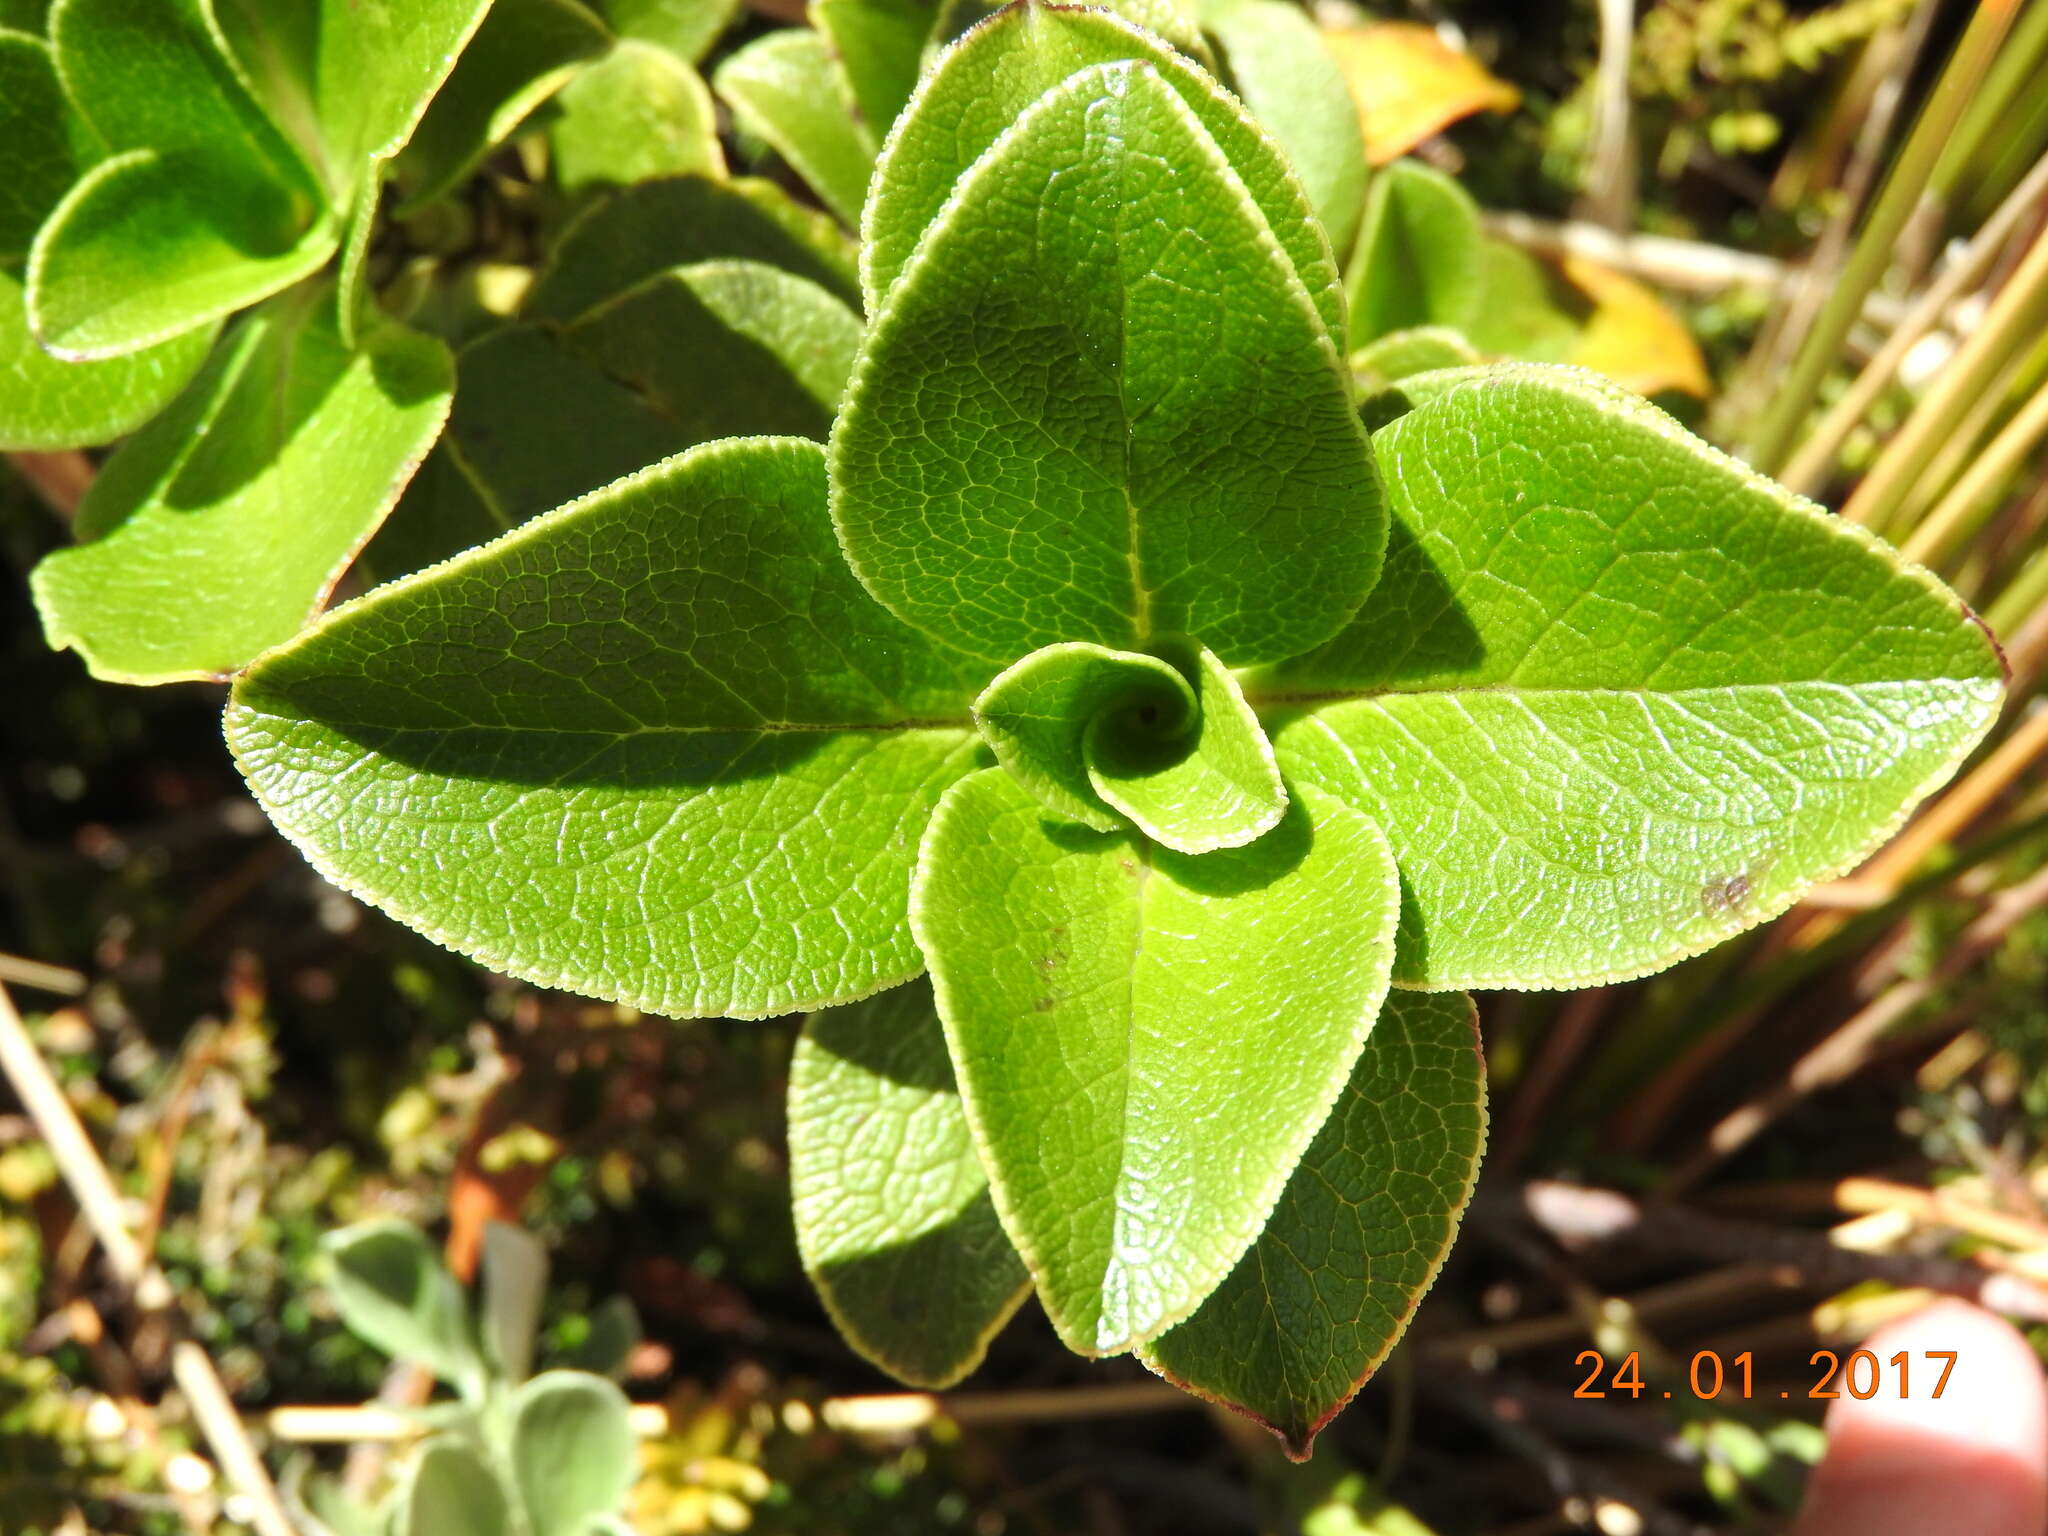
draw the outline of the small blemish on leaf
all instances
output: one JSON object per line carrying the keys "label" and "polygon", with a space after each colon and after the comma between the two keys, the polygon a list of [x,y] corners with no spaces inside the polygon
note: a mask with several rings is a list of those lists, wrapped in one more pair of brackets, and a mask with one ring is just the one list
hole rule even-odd
{"label": "small blemish on leaf", "polygon": [[1701,908],[1710,913],[1721,913],[1733,910],[1741,906],[1753,890],[1753,882],[1749,874],[1738,874],[1727,878],[1707,881],[1700,890]]}

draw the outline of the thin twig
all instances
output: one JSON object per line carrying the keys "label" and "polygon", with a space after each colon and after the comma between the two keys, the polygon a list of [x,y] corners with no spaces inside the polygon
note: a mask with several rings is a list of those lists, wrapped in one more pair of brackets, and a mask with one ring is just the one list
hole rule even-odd
{"label": "thin twig", "polygon": [[1789,268],[1774,258],[1702,242],[1642,234],[1623,234],[1586,222],[1554,222],[1511,211],[1488,211],[1482,218],[1489,233],[1542,255],[1584,257],[1674,290],[1708,293],[1739,286],[1774,288],[1787,280]]}
{"label": "thin twig", "polygon": [[[5,989],[0,985],[0,1066],[26,1111],[36,1123],[64,1181],[100,1245],[115,1278],[143,1310],[161,1311],[175,1323],[181,1323],[169,1282],[129,1232],[120,1195],[68,1099],[31,1040]],[[251,1521],[264,1536],[295,1536],[278,1494],[204,1349],[183,1339],[172,1350],[172,1373],[229,1483],[249,1504]]]}
{"label": "thin twig", "polygon": [[81,996],[87,990],[87,978],[79,971],[11,954],[0,953],[0,984],[10,984],[64,997]]}
{"label": "thin twig", "polygon": [[94,478],[94,468],[82,452],[17,452],[6,455],[12,467],[48,505],[68,518],[75,514]]}

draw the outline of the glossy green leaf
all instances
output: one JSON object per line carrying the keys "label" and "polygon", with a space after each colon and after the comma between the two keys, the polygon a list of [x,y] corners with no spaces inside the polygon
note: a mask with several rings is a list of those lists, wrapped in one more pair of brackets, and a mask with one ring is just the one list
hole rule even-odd
{"label": "glossy green leaf", "polygon": [[77,178],[97,160],[103,150],[94,133],[68,105],[48,43],[26,33],[0,30],[0,264],[14,264],[27,256],[39,226]]}
{"label": "glossy green leaf", "polygon": [[487,1353],[502,1378],[516,1382],[529,1376],[550,1266],[545,1244],[534,1234],[507,1222],[491,1221],[485,1224],[481,1246],[482,1334]]}
{"label": "glossy green leaf", "polygon": [[1128,817],[1145,835],[1179,853],[1200,854],[1243,845],[1273,828],[1286,810],[1287,796],[1272,749],[1231,673],[1212,652],[1190,641],[1159,647],[1194,685],[1199,708],[1183,729],[1138,712],[1100,712],[1088,723],[1085,745],[1090,783],[1102,800]]}
{"label": "glossy green leaf", "polygon": [[[1461,333],[1445,327],[1426,326],[1390,332],[1352,352],[1348,362],[1363,394],[1370,394],[1416,374],[1477,365],[1483,360]],[[1372,410],[1365,412],[1371,425]]]}
{"label": "glossy green leaf", "polygon": [[203,326],[141,351],[101,361],[67,363],[42,350],[30,332],[22,284],[12,270],[0,267],[0,451],[45,451],[101,444],[125,434],[153,417],[190,379],[207,357],[215,336],[214,326]]}
{"label": "glossy green leaf", "polygon": [[1343,373],[1309,298],[1232,169],[1179,94],[1149,65],[1115,63],[1084,70],[1035,104],[969,174],[871,329],[833,441],[834,516],[855,572],[896,613],[1000,663],[1065,639],[1139,650],[1155,635],[1192,634],[1235,666],[1291,655],[1337,631],[1375,581],[1386,528],[1381,497]]}
{"label": "glossy green leaf", "polygon": [[809,11],[811,21],[827,41],[846,78],[863,124],[877,137],[886,133],[910,98],[918,81],[924,49],[936,21],[937,7],[929,0],[815,0]]}
{"label": "glossy green leaf", "polygon": [[932,1389],[947,1387],[975,1369],[992,1338],[1030,1292],[1030,1279],[1000,1225],[967,1123],[929,986],[916,982],[847,1007],[811,1015],[791,1059],[788,1106],[790,1175],[797,1235],[806,1270],[845,1338],[866,1357],[907,1384]]}
{"label": "glossy green leaf", "polygon": [[121,448],[96,479],[77,517],[78,546],[51,554],[33,573],[33,587],[50,644],[77,648],[95,675],[119,681],[150,682],[223,675],[300,630],[389,509],[445,421],[453,378],[449,356],[439,342],[382,322],[353,353],[339,341],[332,288],[318,284],[281,297],[244,321],[178,403]]}
{"label": "glossy green leaf", "polygon": [[563,234],[528,298],[523,312],[529,319],[567,321],[673,267],[722,257],[758,261],[808,279],[850,304],[859,302],[850,253],[828,216],[799,208],[769,183],[751,179],[719,182],[697,176],[640,184],[597,202]]}
{"label": "glossy green leaf", "polygon": [[443,1380],[470,1393],[479,1392],[484,1375],[463,1293],[439,1256],[416,1227],[394,1219],[362,1223],[327,1235],[321,1245],[328,1262],[328,1287],[345,1327],[392,1358],[425,1364]]}
{"label": "glossy green leaf", "polygon": [[1473,200],[1454,179],[1418,161],[1403,159],[1384,167],[1374,176],[1365,201],[1363,221],[1347,276],[1350,305],[1350,343],[1357,348],[1396,331],[1435,325],[1463,331],[1478,317],[1487,279],[1486,241]]}
{"label": "glossy green leaf", "polygon": [[768,34],[728,57],[713,74],[714,87],[732,109],[736,124],[774,149],[834,213],[850,226],[859,220],[875,158],[875,135],[859,118],[851,88],[821,34],[805,29],[782,29]]}
{"label": "glossy green leaf", "polygon": [[1316,1433],[1347,1403],[1396,1345],[1447,1254],[1477,1175],[1486,1130],[1485,1081],[1475,1010],[1468,996],[1394,992],[1365,1043],[1346,1089],[1295,1170],[1258,1241],[1192,1317],[1142,1348],[1144,1362],[1179,1386],[1248,1414],[1280,1435],[1292,1457],[1305,1460]]}
{"label": "glossy green leaf", "polygon": [[740,12],[742,0],[604,0],[603,8],[616,34],[658,44],[692,64],[699,62]]}
{"label": "glossy green leaf", "polygon": [[981,680],[874,604],[840,563],[826,511],[822,453],[814,443],[753,439],[701,447],[529,524],[498,542],[351,602],[253,667],[238,683],[226,728],[240,765],[272,818],[332,880],[448,945],[511,974],[677,1016],[767,1016],[855,999],[918,974],[924,963],[906,928],[911,862],[933,803],[975,759],[967,705]]}
{"label": "glossy green leaf", "polygon": [[506,1487],[476,1447],[454,1436],[443,1436],[423,1445],[412,1463],[395,1520],[394,1536],[510,1536],[515,1528]]}
{"label": "glossy green leaf", "polygon": [[211,0],[230,52],[256,96],[294,137],[318,170],[336,209],[352,207],[363,182],[405,145],[490,10],[492,0]]}
{"label": "glossy green leaf", "polygon": [[1033,796],[1057,815],[1107,833],[1123,825],[1123,817],[1105,801],[1091,779],[1086,740],[1091,722],[1108,709],[1146,715],[1148,724],[1171,730],[1189,729],[1198,720],[1198,701],[1188,681],[1170,663],[1149,654],[1113,650],[1086,642],[1067,642],[1035,651],[997,676],[974,702],[975,721],[999,763]]}
{"label": "glossy green leaf", "polygon": [[1405,883],[1398,979],[1425,988],[1594,985],[1653,972],[1781,912],[1814,883],[1853,867],[1956,767],[1997,716],[2003,672],[1995,647],[1952,592],[1872,538],[1709,448],[1642,400],[1581,371],[1515,364],[1408,380],[1423,402],[1375,435],[1398,527],[1383,580],[1344,636],[1253,686],[1292,782],[1314,782],[1365,810],[1392,841]]}
{"label": "glossy green leaf", "polygon": [[639,1464],[638,1442],[630,1423],[628,1400],[612,1381],[582,1372],[552,1371],[535,1378],[514,1395],[511,1407],[510,1458],[531,1536],[583,1536],[588,1522],[616,1510],[633,1484]]}
{"label": "glossy green leaf", "polygon": [[1359,115],[1337,62],[1323,46],[1320,31],[1303,8],[1286,0],[1204,0],[1200,10],[1204,28],[1219,45],[1229,79],[1249,109],[1287,154],[1336,251],[1349,251],[1357,233],[1367,187],[1365,147]]}
{"label": "glossy green leaf", "polygon": [[1062,1339],[1084,1354],[1122,1351],[1186,1319],[1250,1246],[1345,1082],[1384,996],[1399,891],[1386,843],[1366,819],[1313,790],[1298,790],[1281,825],[1248,847],[1187,858],[1128,834],[1103,834],[1046,820],[1042,805],[999,768],[965,778],[942,801],[920,852],[911,919],[931,966],[940,1015],[997,1208]]}
{"label": "glossy green leaf", "polygon": [[441,90],[437,93],[396,162],[398,181],[405,194],[404,212],[415,209],[447,193],[466,178],[479,161],[576,75],[583,63],[603,57],[613,42],[604,24],[579,0],[496,0]]}
{"label": "glossy green leaf", "polygon": [[329,217],[301,227],[296,202],[273,183],[243,181],[196,151],[165,154],[138,149],[102,162],[77,183],[42,228],[29,263],[27,303],[33,329],[48,350],[67,359],[94,360],[139,351],[219,319],[289,287],[327,263],[339,241],[338,227]]}
{"label": "glossy green leaf", "polygon": [[588,310],[568,326],[520,325],[493,334],[465,349],[450,435],[498,514],[509,526],[696,444],[757,431],[824,439],[839,403],[860,337],[860,324],[838,299],[808,281],[761,263],[725,259],[672,269]]}
{"label": "glossy green leaf", "polygon": [[586,68],[560,92],[551,136],[558,180],[571,193],[681,175],[723,176],[726,162],[717,135],[715,109],[708,88],[690,65],[657,45],[622,39],[604,58]]}
{"label": "glossy green leaf", "polygon": [[1244,111],[1205,75],[1160,40],[1103,11],[1029,2],[1006,9],[941,55],[900,117],[878,157],[872,194],[862,214],[862,284],[871,316],[902,276],[922,238],[965,174],[1033,102],[1083,68],[1125,60],[1149,64],[1186,104],[1227,160],[1288,258],[1335,342],[1343,336],[1343,288],[1328,240],[1294,172]]}
{"label": "glossy green leaf", "polygon": [[358,345],[367,310],[374,304],[369,289],[369,258],[371,243],[377,228],[385,170],[384,161],[374,161],[357,189],[342,240],[336,280],[339,335],[344,345],[352,349]]}

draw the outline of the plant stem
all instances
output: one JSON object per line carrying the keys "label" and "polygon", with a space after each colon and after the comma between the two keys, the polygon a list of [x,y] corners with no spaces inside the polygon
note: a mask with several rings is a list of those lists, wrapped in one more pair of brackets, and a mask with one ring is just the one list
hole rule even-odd
{"label": "plant stem", "polygon": [[1941,151],[1976,90],[2013,20],[2016,0],[1981,0],[1887,177],[1863,229],[1781,386],[1776,390],[1749,447],[1747,458],[1766,474],[1781,466],[1827,374],[1834,366],[1865,300],[1892,261],[1895,243],[1928,186]]}
{"label": "plant stem", "polygon": [[1847,438],[1896,375],[1899,365],[1915,344],[1933,329],[1960,295],[1981,279],[2021,222],[2048,194],[2048,156],[2043,156],[1975,235],[1958,258],[1939,275],[1901,320],[1842,397],[1833,404],[1777,477],[1791,489],[1807,495],[1816,495]]}
{"label": "plant stem", "polygon": [[2023,348],[2037,340],[2039,321],[2048,304],[2048,237],[2037,236],[2017,270],[1999,293],[1981,325],[1963,343],[1841,511],[1846,518],[1880,529],[1911,491],[1917,472],[1931,453],[1970,412],[1992,380]]}
{"label": "plant stem", "polygon": [[[29,1036],[4,988],[0,985],[0,1067],[41,1135],[80,1211],[100,1245],[112,1273],[139,1306],[181,1322],[168,1281],[127,1229],[121,1198],[69,1101]],[[182,1338],[171,1352],[172,1373],[228,1481],[251,1505],[251,1521],[264,1536],[295,1536],[276,1489],[254,1448],[209,1357],[196,1343]]]}
{"label": "plant stem", "polygon": [[2043,384],[1998,434],[1901,547],[1906,558],[1931,565],[1945,560],[1962,540],[1975,533],[1993,508],[1995,493],[2048,434],[2048,384]]}

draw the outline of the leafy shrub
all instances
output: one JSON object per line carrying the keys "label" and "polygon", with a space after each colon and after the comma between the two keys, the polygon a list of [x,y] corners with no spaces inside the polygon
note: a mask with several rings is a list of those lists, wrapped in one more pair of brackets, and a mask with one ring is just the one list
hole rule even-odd
{"label": "leafy shrub", "polygon": [[[678,1016],[812,1014],[790,1073],[791,1170],[805,1261],[850,1342],[909,1382],[953,1382],[1030,1291],[1077,1352],[1135,1352],[1162,1375],[1267,1422],[1298,1456],[1387,1353],[1448,1248],[1477,1170],[1486,1114],[1469,989],[1580,987],[1650,974],[1767,919],[1871,850],[1990,728],[2002,693],[1997,649],[1938,580],[1711,448],[1615,383],[1558,363],[1599,339],[1529,259],[1487,240],[1456,184],[1412,165],[1366,177],[1334,116],[1286,88],[1287,8],[1233,7],[1210,41],[1163,6],[1116,15],[1037,4],[926,19],[850,0],[731,54],[713,75],[734,116],[862,235],[858,246],[766,184],[728,179],[688,44],[611,33],[574,5],[499,2],[450,74],[443,67],[480,8],[337,5],[299,33],[227,26],[190,0],[151,19],[162,56],[207,83],[190,112],[114,134],[74,83],[70,96],[114,158],[46,156],[23,314],[46,346],[134,360],[261,298],[173,403],[106,463],[81,519],[88,541],[37,572],[47,628],[108,677],[235,674],[228,743],[269,816],[331,880],[450,946],[519,977]],[[363,301],[380,180],[388,166],[411,217],[526,219],[549,253],[529,288],[482,259],[422,280],[411,316],[463,342],[459,357]],[[469,204],[441,200],[551,90],[552,207],[481,180]],[[66,0],[18,60],[70,82],[125,36],[115,0]],[[390,581],[301,628],[435,442],[364,562]],[[406,1348],[482,1396],[448,1303]],[[378,60],[377,110],[320,105],[353,49]],[[433,1463],[469,1478],[477,1453],[451,1445]],[[1267,103],[1262,126],[1207,65]]]}

